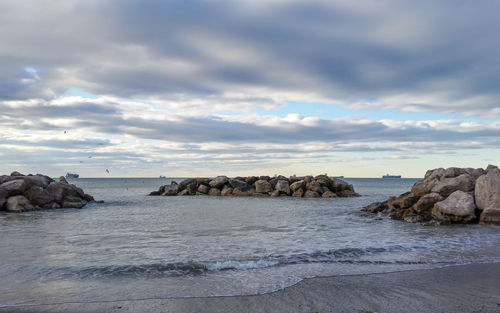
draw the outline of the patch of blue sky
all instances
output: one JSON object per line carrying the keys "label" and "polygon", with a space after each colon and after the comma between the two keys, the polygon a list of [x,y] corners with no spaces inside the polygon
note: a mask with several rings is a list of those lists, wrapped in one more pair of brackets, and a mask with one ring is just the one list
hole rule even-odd
{"label": "patch of blue sky", "polygon": [[24,67],[24,71],[30,75],[34,78],[38,80],[39,79],[41,78],[39,77],[38,72],[35,68],[31,67],[27,66],[29,67]]}
{"label": "patch of blue sky", "polygon": [[96,99],[100,97],[99,96],[83,91],[78,89],[72,88],[66,91],[64,95],[67,96],[76,96],[84,98],[92,99]]}
{"label": "patch of blue sky", "polygon": [[304,117],[316,116],[324,119],[347,118],[374,120],[380,120],[387,119],[404,121],[441,120],[477,121],[484,120],[476,117],[464,117],[453,114],[430,112],[407,112],[397,109],[368,109],[364,110],[356,109],[351,109],[333,104],[298,102],[288,102],[286,105],[271,109],[255,108],[254,112],[261,115],[274,115],[284,117],[289,114],[298,114]]}

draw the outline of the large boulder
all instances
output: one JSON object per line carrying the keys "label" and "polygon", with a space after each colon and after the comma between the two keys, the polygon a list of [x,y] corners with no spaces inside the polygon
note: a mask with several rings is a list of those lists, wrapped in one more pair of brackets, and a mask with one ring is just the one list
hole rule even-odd
{"label": "large boulder", "polygon": [[322,188],[320,183],[316,181],[312,181],[306,184],[306,190],[308,190],[316,192],[320,194],[323,192],[323,188]]}
{"label": "large boulder", "polygon": [[229,181],[228,177],[224,176],[218,176],[214,179],[209,182],[210,187],[220,189]]}
{"label": "large boulder", "polygon": [[[182,190],[186,189],[186,187],[190,184],[194,183],[198,184],[198,179],[196,178],[191,178],[181,181],[178,185],[178,191],[182,191]],[[172,182],[171,185],[173,185]]]}
{"label": "large boulder", "polygon": [[304,194],[303,198],[316,198],[320,197],[319,193],[315,192],[316,191],[307,190]]}
{"label": "large boulder", "polygon": [[211,188],[205,185],[200,185],[197,190],[200,193],[204,194],[208,194],[208,193],[210,189]]}
{"label": "large boulder", "polygon": [[212,189],[211,187],[208,193],[208,195],[213,196],[219,196],[221,195],[221,191],[217,188],[212,187]]}
{"label": "large boulder", "polygon": [[326,191],[322,194],[323,199],[324,198],[334,198],[338,196],[333,192],[329,190],[328,190]]}
{"label": "large boulder", "polygon": [[482,224],[500,224],[500,172],[491,168],[487,172],[487,174],[482,176],[477,179],[475,187],[475,202],[478,210],[482,211],[481,213],[479,222]]}
{"label": "large boulder", "polygon": [[68,196],[63,200],[62,205],[63,208],[81,208],[87,204],[87,201],[79,197],[72,196]]}
{"label": "large boulder", "polygon": [[290,195],[290,187],[288,181],[289,180],[278,180],[275,187],[275,190],[277,190],[282,194]]}
{"label": "large boulder", "polygon": [[244,187],[247,186],[247,182],[243,180],[237,179],[229,179],[229,183],[232,188]]}
{"label": "large boulder", "polygon": [[262,194],[271,192],[272,191],[272,187],[270,183],[266,180],[258,179],[254,184],[256,194],[257,193],[262,193]]}
{"label": "large boulder", "polygon": [[252,187],[247,185],[248,186],[242,187],[234,188],[232,192],[232,195],[237,196],[251,196],[253,195],[255,191]]}
{"label": "large boulder", "polygon": [[290,190],[293,192],[296,192],[298,190],[303,190],[303,189],[306,184],[304,180],[294,181],[290,186]]}
{"label": "large boulder", "polygon": [[22,179],[16,179],[3,183],[0,187],[1,187],[6,190],[7,194],[10,196],[20,195],[23,194],[26,188],[26,184],[24,180]]}
{"label": "large boulder", "polygon": [[431,191],[438,193],[444,197],[447,197],[454,192],[458,190],[465,192],[470,192],[474,190],[474,180],[471,175],[467,174],[462,174],[458,176],[451,178],[445,178],[443,179],[433,187]]}
{"label": "large boulder", "polygon": [[387,201],[383,201],[385,202],[376,202],[372,203],[369,205],[362,208],[362,210],[371,213],[376,213],[384,211],[389,209],[388,204],[387,206]]}
{"label": "large boulder", "polygon": [[419,181],[415,183],[410,192],[418,196],[422,196],[431,192],[431,191],[440,181],[444,174],[446,170],[442,168],[437,168],[439,169],[430,170],[426,172],[424,179]]}
{"label": "large boulder", "polygon": [[424,220],[428,220],[431,219],[432,213],[432,207],[433,209],[435,203],[439,202],[444,200],[444,197],[437,193],[430,193],[423,196],[412,206],[412,210],[417,214],[423,217]]}
{"label": "large boulder", "polygon": [[46,204],[55,200],[47,191],[47,190],[42,188],[42,187],[35,185],[33,185],[24,193],[25,197],[32,203],[39,206],[42,206]]}
{"label": "large boulder", "polygon": [[34,207],[27,198],[21,195],[16,195],[18,196],[13,196],[8,198],[6,207],[7,211],[14,212],[20,212],[32,210],[34,209]]}
{"label": "large boulder", "polygon": [[231,196],[233,191],[233,188],[226,186],[224,186],[221,192],[221,196]]}
{"label": "large boulder", "polygon": [[163,196],[174,196],[178,194],[179,190],[179,185],[173,184],[169,185],[166,185],[164,189]]}
{"label": "large boulder", "polygon": [[28,187],[33,185],[38,186],[43,188],[47,188],[47,187],[50,183],[54,181],[54,180],[47,176],[39,174],[35,175],[31,175],[25,176],[20,177],[20,179],[23,179]]}
{"label": "large boulder", "polygon": [[437,218],[442,218],[450,220],[450,222],[459,223],[467,223],[472,222],[476,220],[475,211],[476,207],[475,205],[473,196],[470,194],[460,190],[457,190],[447,197],[445,200],[435,203],[432,212],[432,217]]}

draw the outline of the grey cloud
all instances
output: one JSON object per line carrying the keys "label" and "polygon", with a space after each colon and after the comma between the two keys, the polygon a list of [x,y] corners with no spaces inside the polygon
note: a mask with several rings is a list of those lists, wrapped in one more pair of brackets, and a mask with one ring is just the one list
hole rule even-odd
{"label": "grey cloud", "polygon": [[[450,1],[422,1],[402,4],[398,1],[380,1],[375,8],[372,3],[363,1],[343,6],[336,2],[315,2],[272,5],[254,12],[248,8],[248,2],[168,1],[76,1],[58,2],[28,1],[32,6],[16,1],[3,2],[0,37],[4,51],[0,56],[0,66],[10,73],[22,66],[33,66],[40,69],[41,85],[55,92],[78,88],[94,93],[133,98],[153,97],[170,100],[176,94],[204,97],[223,94],[231,91],[266,90],[287,95],[292,102],[296,92],[318,95],[323,99],[348,105],[367,99],[379,99],[378,106],[402,108],[411,104],[415,109],[487,115],[498,106],[497,74],[500,69],[500,41],[496,35],[499,23],[493,1],[460,2]],[[7,99],[19,96],[20,91],[7,85],[13,75],[1,75],[0,98]],[[234,62],[230,56],[236,52],[248,51],[249,55]],[[212,43],[208,46],[198,43],[202,40]],[[410,98],[420,98],[424,100],[415,102]],[[397,104],[389,100],[398,97]],[[41,10],[48,6],[53,10]]]}

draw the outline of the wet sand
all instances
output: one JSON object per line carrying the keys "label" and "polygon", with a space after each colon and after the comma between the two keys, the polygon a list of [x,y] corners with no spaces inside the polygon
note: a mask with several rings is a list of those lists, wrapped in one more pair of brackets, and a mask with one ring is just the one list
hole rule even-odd
{"label": "wet sand", "polygon": [[201,298],[149,299],[88,303],[72,303],[9,307],[0,308],[0,312],[171,312],[375,312],[489,312],[500,313],[500,263],[480,264],[448,267],[440,269],[422,270],[391,273],[330,277],[307,279],[295,285],[280,291],[263,295]]}

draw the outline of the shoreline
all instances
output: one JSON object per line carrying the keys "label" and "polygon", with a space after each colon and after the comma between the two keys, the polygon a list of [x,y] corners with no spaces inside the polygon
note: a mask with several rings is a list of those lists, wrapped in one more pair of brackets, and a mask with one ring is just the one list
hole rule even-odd
{"label": "shoreline", "polygon": [[401,271],[384,273],[343,275],[307,278],[293,285],[277,291],[256,295],[203,297],[167,298],[159,298],[89,302],[75,302],[34,305],[21,305],[0,307],[0,312],[237,312],[399,312],[403,310],[407,312],[500,312],[500,262],[498,263],[480,263],[450,266],[430,269]]}

